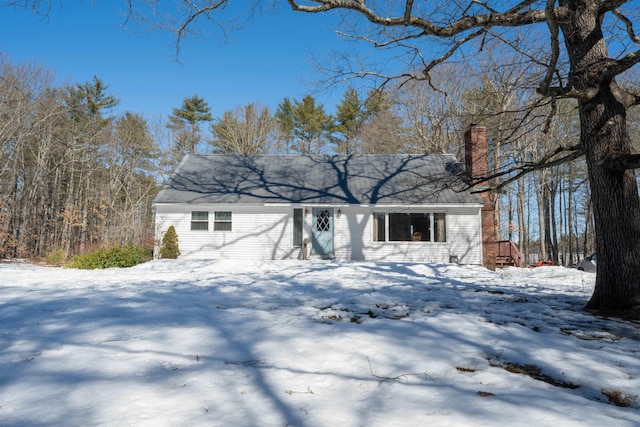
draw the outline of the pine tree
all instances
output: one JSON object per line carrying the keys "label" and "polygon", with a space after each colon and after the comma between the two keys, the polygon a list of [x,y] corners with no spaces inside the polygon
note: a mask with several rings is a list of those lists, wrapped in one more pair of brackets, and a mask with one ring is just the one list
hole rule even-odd
{"label": "pine tree", "polygon": [[293,149],[303,155],[314,152],[320,154],[330,135],[334,127],[333,117],[325,112],[323,104],[316,104],[315,99],[309,95],[305,95],[301,101],[294,100],[293,105],[287,97],[279,106],[275,116],[282,130],[288,138],[294,141]]}
{"label": "pine tree", "polygon": [[169,116],[169,123],[166,128],[172,129],[176,135],[176,150],[182,154],[191,153],[195,153],[200,142],[201,138],[199,123],[204,122],[209,122],[213,120],[208,103],[197,95],[184,99],[181,108],[174,108],[172,115]]}
{"label": "pine tree", "polygon": [[358,139],[367,115],[363,103],[360,99],[359,95],[355,89],[350,86],[344,94],[340,104],[337,107],[335,131],[338,135],[333,139],[336,146],[336,152],[350,154],[355,151]]}

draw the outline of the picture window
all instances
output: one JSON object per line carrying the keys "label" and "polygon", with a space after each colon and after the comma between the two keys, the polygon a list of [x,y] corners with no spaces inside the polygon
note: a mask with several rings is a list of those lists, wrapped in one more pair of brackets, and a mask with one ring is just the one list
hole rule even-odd
{"label": "picture window", "polygon": [[417,212],[373,212],[373,241],[378,242],[394,242],[403,241],[426,242],[446,242],[446,213]]}

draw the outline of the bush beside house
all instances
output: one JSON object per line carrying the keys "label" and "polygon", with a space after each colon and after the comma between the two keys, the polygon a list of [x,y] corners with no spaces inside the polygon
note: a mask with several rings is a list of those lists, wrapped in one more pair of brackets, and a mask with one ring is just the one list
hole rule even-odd
{"label": "bush beside house", "polygon": [[178,236],[176,232],[175,228],[172,224],[166,232],[163,237],[162,242],[162,246],[160,250],[160,254],[161,258],[176,259],[180,254],[178,242]]}

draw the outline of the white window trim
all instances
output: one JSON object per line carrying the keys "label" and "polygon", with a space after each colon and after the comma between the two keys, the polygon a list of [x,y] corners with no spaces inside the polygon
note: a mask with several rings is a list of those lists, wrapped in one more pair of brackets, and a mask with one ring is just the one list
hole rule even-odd
{"label": "white window trim", "polygon": [[[213,222],[212,231],[216,233],[227,232],[232,232],[233,230],[233,212],[229,210],[218,210],[213,212]],[[230,218],[228,220],[224,219],[217,219],[215,215],[219,213],[228,213],[230,214]],[[216,224],[229,224],[229,230],[222,230],[216,229]]]}
{"label": "white window trim", "polygon": [[[415,244],[445,244],[449,242],[448,221],[448,214],[446,211],[438,210],[413,210],[409,211],[403,210],[376,210],[371,212],[371,242],[379,244],[395,244],[405,242],[409,242]],[[413,214],[429,214],[429,229],[430,233],[429,240],[423,241],[401,240],[389,240],[390,224],[389,214],[400,214],[398,213]],[[435,241],[435,229],[436,223],[435,218],[435,214],[444,214],[445,222],[445,241]],[[376,214],[384,214],[384,241],[378,240],[374,240],[376,223],[375,218]]]}
{"label": "white window trim", "polygon": [[[208,232],[210,228],[209,225],[210,216],[210,212],[209,211],[201,210],[194,210],[190,211],[190,228],[189,230],[193,232]],[[203,212],[207,214],[207,218],[206,220],[200,219],[201,220],[196,219],[195,221],[193,218],[193,214],[196,212]],[[206,229],[193,229],[193,223],[198,224],[206,224]]]}

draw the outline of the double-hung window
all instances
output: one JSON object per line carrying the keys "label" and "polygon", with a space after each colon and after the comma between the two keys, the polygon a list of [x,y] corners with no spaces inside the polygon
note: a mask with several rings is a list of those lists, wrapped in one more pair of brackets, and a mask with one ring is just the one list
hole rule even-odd
{"label": "double-hung window", "polygon": [[[213,231],[232,231],[232,213],[228,211],[215,211],[213,218]],[[191,211],[191,223],[190,229],[193,231],[209,231],[209,211]]]}
{"label": "double-hung window", "polygon": [[216,211],[214,214],[214,224],[213,231],[232,231],[232,212],[228,211]]}
{"label": "double-hung window", "polygon": [[193,231],[208,231],[209,221],[209,215],[208,211],[191,211],[191,225],[190,229]]}

